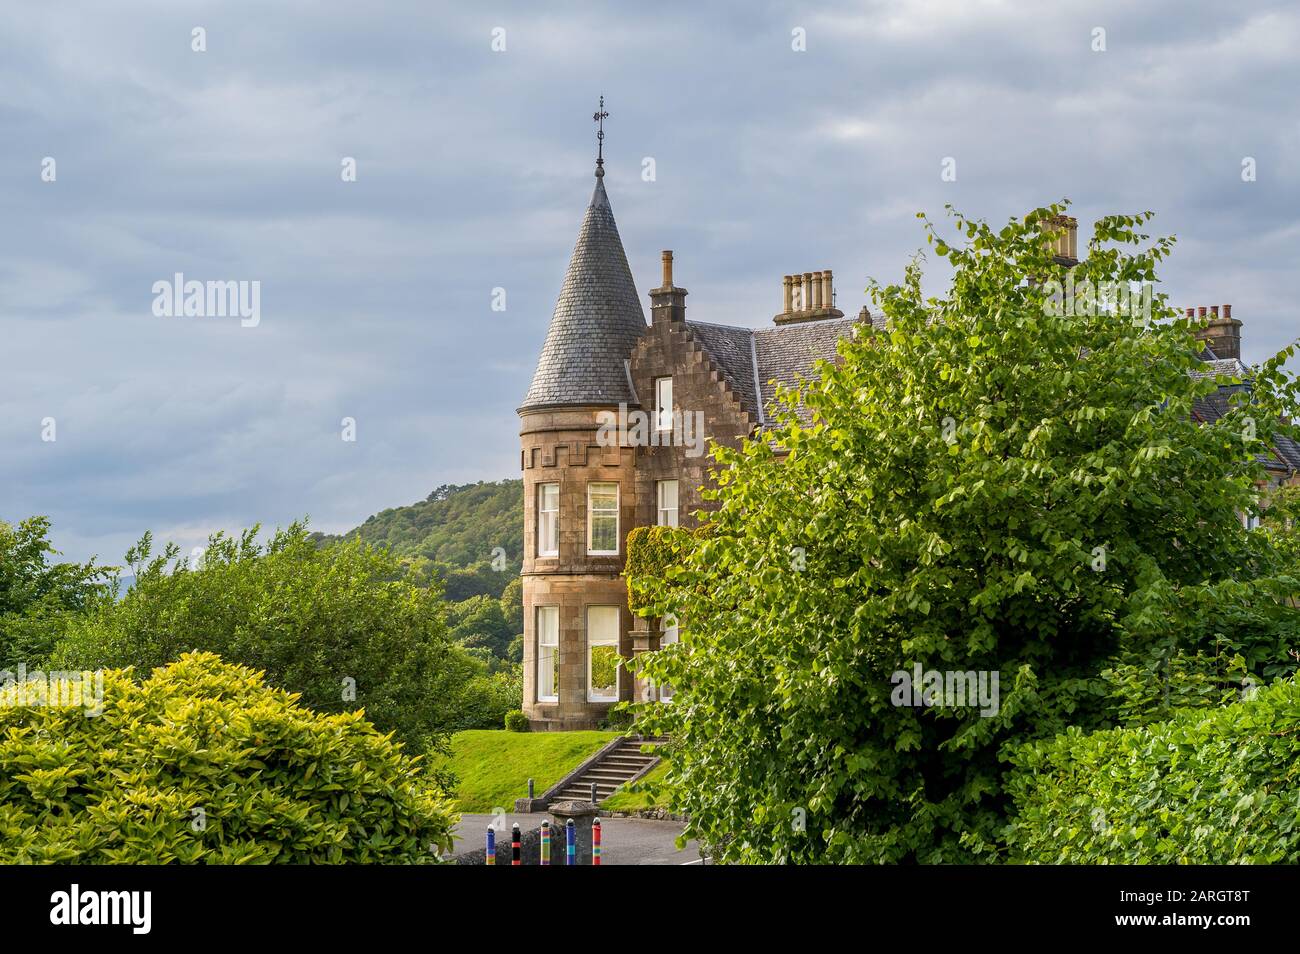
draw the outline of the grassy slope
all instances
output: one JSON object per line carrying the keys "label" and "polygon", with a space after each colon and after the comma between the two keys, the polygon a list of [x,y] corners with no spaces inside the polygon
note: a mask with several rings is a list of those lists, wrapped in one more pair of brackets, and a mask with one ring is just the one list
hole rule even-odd
{"label": "grassy slope", "polygon": [[594,731],[539,733],[517,733],[500,730],[468,730],[453,735],[451,758],[444,764],[458,775],[459,785],[456,793],[459,809],[464,812],[488,813],[499,807],[512,812],[515,798],[527,796],[527,778],[535,779],[535,794],[539,795],[619,733]]}

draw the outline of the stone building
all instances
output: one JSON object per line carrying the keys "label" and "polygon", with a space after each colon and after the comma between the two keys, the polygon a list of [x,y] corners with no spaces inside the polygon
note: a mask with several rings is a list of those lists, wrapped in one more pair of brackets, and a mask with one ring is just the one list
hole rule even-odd
{"label": "stone building", "polygon": [[[780,312],[768,328],[745,328],[686,319],[686,289],[675,285],[672,252],[663,252],[661,285],[649,292],[651,321],[647,324],[603,183],[603,162],[598,158],[595,183],[531,385],[519,409],[525,521],[523,566],[524,650],[524,708],[535,729],[593,728],[617,702],[645,696],[619,662],[676,638],[672,628],[655,634],[629,612],[623,573],[627,532],[642,525],[689,525],[691,512],[706,508],[699,491],[709,481],[707,441],[736,446],[765,426],[776,385],[812,375],[817,359],[835,360],[837,341],[865,322],[884,327],[864,309],[850,320],[837,308],[830,270],[784,276]],[[1200,310],[1205,323],[1207,373],[1240,368],[1240,321],[1215,307],[1212,314]],[[1300,448],[1280,438],[1268,465],[1273,480],[1293,480],[1300,467]],[[1074,262],[1074,222],[1063,222],[1058,259]],[[1208,421],[1225,411],[1228,388],[1197,409],[1198,416]]]}

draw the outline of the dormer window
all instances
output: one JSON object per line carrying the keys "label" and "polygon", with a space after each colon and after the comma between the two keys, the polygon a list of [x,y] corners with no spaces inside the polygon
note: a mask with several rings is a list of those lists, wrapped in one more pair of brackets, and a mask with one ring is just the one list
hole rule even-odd
{"label": "dormer window", "polygon": [[655,427],[657,431],[671,431],[673,423],[673,383],[671,377],[660,377],[655,380]]}

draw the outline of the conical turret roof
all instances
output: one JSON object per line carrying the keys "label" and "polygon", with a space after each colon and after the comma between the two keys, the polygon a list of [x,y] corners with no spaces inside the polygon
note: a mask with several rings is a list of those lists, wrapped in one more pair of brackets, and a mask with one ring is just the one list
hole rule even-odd
{"label": "conical turret roof", "polygon": [[603,184],[603,169],[598,168],[595,189],[587,208],[532,382],[519,411],[551,406],[610,405],[633,401],[625,361],[646,329],[646,320]]}

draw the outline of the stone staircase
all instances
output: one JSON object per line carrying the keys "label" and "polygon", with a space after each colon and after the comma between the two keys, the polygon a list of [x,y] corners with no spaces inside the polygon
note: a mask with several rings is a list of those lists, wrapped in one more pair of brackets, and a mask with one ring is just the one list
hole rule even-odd
{"label": "stone staircase", "polygon": [[547,793],[547,800],[552,803],[568,799],[590,800],[592,782],[596,784],[597,802],[603,801],[622,785],[646,773],[659,761],[659,757],[641,751],[641,746],[648,743],[658,743],[666,740],[654,738],[631,737],[619,740],[617,744],[603,749],[563,780],[558,786]]}

